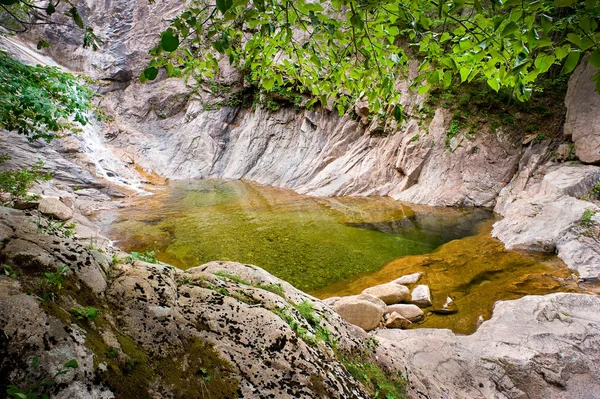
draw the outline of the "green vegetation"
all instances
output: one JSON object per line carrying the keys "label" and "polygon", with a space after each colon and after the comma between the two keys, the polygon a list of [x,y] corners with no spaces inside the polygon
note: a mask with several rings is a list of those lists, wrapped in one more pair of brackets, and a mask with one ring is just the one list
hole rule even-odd
{"label": "green vegetation", "polygon": [[11,58],[5,52],[0,52],[0,97],[2,101],[0,108],[0,127],[10,131],[15,131],[26,136],[30,140],[42,139],[48,142],[64,131],[77,131],[77,124],[84,125],[88,123],[87,111],[92,111],[91,99],[94,95],[87,87],[79,83],[78,79],[73,75],[66,73],[55,67],[27,66]]}
{"label": "green vegetation", "polygon": [[[297,334],[299,338],[312,345],[316,345],[320,342],[323,342],[334,349],[337,345],[337,341],[332,337],[332,332],[321,324],[323,320],[314,312],[314,303],[305,300],[298,304],[295,304],[291,307],[280,308],[272,309],[272,311],[288,324],[293,331]],[[298,320],[291,311],[293,307],[304,322]],[[303,326],[305,321],[312,331]]]}
{"label": "green vegetation", "polygon": [[131,252],[131,258],[139,260],[145,262],[154,264],[158,264],[159,262],[156,256],[156,253],[153,249],[152,251],[138,252]]}
{"label": "green vegetation", "polygon": [[[57,387],[59,387],[56,381],[56,377],[68,373],[70,370],[78,368],[78,362],[74,359],[65,362],[62,369],[57,371],[51,378],[35,383],[28,381],[25,387],[18,387],[17,385],[13,384],[8,385],[6,393],[12,398],[21,399],[49,399],[51,394],[56,393]],[[34,356],[30,368],[35,369],[39,364],[39,356]]]}
{"label": "green vegetation", "polygon": [[591,209],[585,209],[580,221],[580,224],[585,227],[589,227],[593,226],[594,222],[592,219],[593,217],[596,213],[597,212]]}
{"label": "green vegetation", "polygon": [[9,265],[5,264],[1,264],[0,267],[0,274],[3,274],[11,278],[16,279],[17,277],[15,270]]}
{"label": "green vegetation", "polygon": [[[216,76],[219,57],[225,57],[244,74],[246,81],[268,92],[277,86],[312,95],[311,104],[332,102],[341,115],[356,98],[367,99],[372,112],[401,119],[404,113],[393,82],[406,74],[409,58],[420,60],[419,74],[413,86],[422,94],[436,88],[448,88],[459,83],[483,82],[495,92],[505,87],[517,100],[528,100],[544,76],[557,70],[566,75],[576,67],[583,54],[591,53],[591,64],[600,68],[600,36],[597,32],[600,5],[595,1],[477,1],[439,2],[431,0],[407,1],[383,0],[367,1],[351,0],[317,1],[219,1],[193,3],[178,16],[162,34],[158,45],[150,51],[152,60],[141,76],[142,81],[156,79],[159,68],[165,68],[168,74],[188,73],[209,78]],[[600,72],[592,78],[600,86]],[[295,30],[307,32],[305,36],[294,34]]]}
{"label": "green vegetation", "polygon": [[53,301],[56,299],[59,292],[63,288],[64,282],[64,277],[70,272],[70,268],[64,265],[59,266],[55,272],[45,272],[44,274],[45,278],[43,282],[44,286],[44,299],[48,299]]}
{"label": "green vegetation", "polygon": [[50,218],[43,217],[39,215],[35,222],[38,232],[42,232],[49,235],[56,235],[60,237],[72,237],[76,235],[75,230],[76,225],[73,223],[68,223],[65,221],[61,221]]}
{"label": "green vegetation", "polygon": [[99,309],[96,308],[91,306],[88,306],[84,308],[71,308],[71,313],[76,316],[77,319],[80,320],[92,321],[93,320],[98,316]]}
{"label": "green vegetation", "polygon": [[[20,201],[33,201],[40,197],[36,195],[30,195],[27,191],[40,182],[51,180],[52,176],[50,173],[41,173],[44,163],[39,159],[36,164],[29,168],[23,168],[16,170],[0,171],[0,192],[8,194],[8,198],[2,201],[2,205],[8,206]],[[0,165],[11,159],[6,154],[0,154]]]}
{"label": "green vegetation", "polygon": [[365,386],[374,399],[404,399],[407,397],[406,392],[406,380],[400,373],[396,374],[390,374],[373,362],[372,357],[375,349],[379,344],[376,339],[370,337],[365,341],[365,346],[362,350],[354,351],[350,353],[337,351],[338,358],[348,371],[354,378]]}

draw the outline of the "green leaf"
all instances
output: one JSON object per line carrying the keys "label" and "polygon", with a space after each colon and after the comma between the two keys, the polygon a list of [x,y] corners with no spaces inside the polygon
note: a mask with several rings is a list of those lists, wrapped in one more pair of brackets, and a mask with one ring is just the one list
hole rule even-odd
{"label": "green leaf", "polygon": [[166,30],[168,31],[163,32],[161,36],[161,40],[160,43],[163,50],[168,52],[172,52],[176,50],[178,48],[179,44],[179,40],[178,36],[173,34],[174,33],[170,30]]}
{"label": "green leaf", "polygon": [[158,74],[158,69],[155,67],[149,67],[145,69],[143,73],[144,77],[149,80],[155,80]]}
{"label": "green leaf", "polygon": [[401,104],[396,104],[393,111],[393,117],[394,117],[396,121],[400,122],[403,118],[403,108]]}
{"label": "green leaf", "polygon": [[84,25],[83,21],[76,7],[72,7],[69,11],[69,14],[73,20],[79,28],[83,29]]}
{"label": "green leaf", "polygon": [[218,10],[223,14],[224,14],[231,8],[233,4],[233,0],[216,0],[216,5]]}
{"label": "green leaf", "polygon": [[53,15],[56,10],[55,5],[51,4],[53,3],[51,1],[47,6],[45,11],[48,16]]}
{"label": "green leaf", "polygon": [[253,3],[255,7],[256,7],[259,12],[264,12],[265,10],[264,0],[253,0]]}
{"label": "green leaf", "polygon": [[461,82],[462,82],[466,81],[469,76],[469,75],[471,72],[473,70],[465,67],[462,67],[459,72],[461,77]]}
{"label": "green leaf", "polygon": [[420,86],[417,92],[418,92],[419,95],[423,95],[427,93],[431,88],[431,85],[422,85],[424,86]]}
{"label": "green leaf", "polygon": [[551,66],[553,65],[555,60],[556,60],[555,56],[547,54],[540,54],[536,59],[534,63],[535,67],[539,70],[540,73],[544,73],[548,71]]}
{"label": "green leaf", "polygon": [[504,37],[508,36],[518,30],[518,26],[513,22],[511,21],[504,27],[502,31],[501,36]]}
{"label": "green leaf", "polygon": [[32,362],[31,367],[33,368],[37,367],[37,366],[39,363],[39,358],[38,356],[34,356],[32,360]]}
{"label": "green leaf", "polygon": [[591,64],[597,68],[600,68],[600,53],[598,50],[594,50],[591,54],[590,58],[589,59],[590,64]]}
{"label": "green leaf", "polygon": [[364,23],[360,16],[356,13],[353,13],[350,20],[352,26],[357,29],[361,29],[361,31],[364,27]]}
{"label": "green leaf", "polygon": [[0,4],[7,6],[13,5],[19,2],[21,0],[0,0]]}
{"label": "green leaf", "polygon": [[271,77],[269,78],[263,79],[262,84],[264,89],[268,91],[269,91],[273,88],[275,80],[273,80],[275,79]]}
{"label": "green leaf", "polygon": [[561,74],[567,74],[573,71],[577,65],[579,61],[580,57],[580,52],[572,52],[566,57]]}
{"label": "green leaf", "polygon": [[78,363],[75,359],[71,359],[73,360],[70,360],[64,364],[64,367],[68,368],[72,368],[74,369],[78,368]]}
{"label": "green leaf", "polygon": [[500,87],[499,80],[496,78],[489,78],[487,81],[488,85],[497,92],[498,92]]}

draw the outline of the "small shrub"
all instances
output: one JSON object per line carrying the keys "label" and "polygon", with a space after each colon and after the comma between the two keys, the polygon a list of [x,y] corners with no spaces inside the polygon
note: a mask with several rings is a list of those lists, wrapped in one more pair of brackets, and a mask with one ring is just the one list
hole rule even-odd
{"label": "small shrub", "polygon": [[75,315],[77,319],[82,320],[92,321],[93,320],[97,317],[99,309],[96,308],[91,306],[88,306],[84,308],[71,308],[71,312]]}
{"label": "small shrub", "polygon": [[64,282],[64,277],[71,271],[68,267],[63,265],[58,267],[58,269],[54,272],[45,272],[44,287],[46,291],[44,294],[44,299],[48,299],[52,300],[56,299],[58,292],[62,289]]}
{"label": "small shrub", "polygon": [[0,264],[0,272],[9,277],[15,279],[17,278],[17,276],[13,268],[10,266],[6,264],[2,264],[1,266]]}
{"label": "small shrub", "polygon": [[[16,170],[9,170],[0,172],[0,191],[8,194],[8,199],[1,204],[4,205],[10,205],[17,201],[31,201],[40,198],[36,195],[29,195],[28,191],[37,184],[43,181],[47,181],[53,179],[50,173],[41,173],[44,166],[43,161],[38,160],[36,164],[29,168],[24,168]],[[0,154],[0,166],[11,158],[5,154]]]}
{"label": "small shrub", "polygon": [[49,235],[54,235],[66,238],[75,236],[75,230],[76,225],[73,223],[66,224],[68,223],[65,221],[59,221],[54,219],[48,218],[44,218],[39,216],[35,223],[37,227],[38,232],[42,232]]}
{"label": "small shrub", "polygon": [[590,209],[585,209],[580,221],[580,224],[585,227],[590,227],[595,223],[592,219],[596,212]]}
{"label": "small shrub", "polygon": [[420,136],[419,134],[415,134],[415,135],[411,137],[410,142],[415,142],[419,140]]}
{"label": "small shrub", "polygon": [[155,251],[147,251],[145,252],[131,252],[131,256],[135,259],[145,262],[154,264],[158,264],[159,262],[156,256],[156,255]]}

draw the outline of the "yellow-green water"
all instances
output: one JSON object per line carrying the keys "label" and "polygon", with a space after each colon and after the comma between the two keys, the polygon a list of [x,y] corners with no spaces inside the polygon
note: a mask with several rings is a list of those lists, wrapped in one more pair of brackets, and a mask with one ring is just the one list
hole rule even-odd
{"label": "yellow-green water", "polygon": [[493,215],[482,209],[438,208],[405,204],[388,198],[359,198],[353,197],[317,198],[299,195],[290,190],[262,186],[254,183],[224,180],[174,182],[159,188],[154,196],[133,199],[130,207],[100,213],[97,218],[105,233],[125,251],[156,251],[160,260],[184,269],[215,260],[229,260],[258,265],[302,290],[321,298],[359,293],[366,287],[391,281],[399,276],[417,271],[425,272],[423,281],[431,287],[435,302],[444,301],[447,295],[454,297],[460,311],[453,315],[429,315],[421,325],[425,327],[446,327],[462,333],[474,332],[479,316],[489,317],[495,301],[527,295],[578,289],[565,266],[558,258],[508,251],[490,234]]}

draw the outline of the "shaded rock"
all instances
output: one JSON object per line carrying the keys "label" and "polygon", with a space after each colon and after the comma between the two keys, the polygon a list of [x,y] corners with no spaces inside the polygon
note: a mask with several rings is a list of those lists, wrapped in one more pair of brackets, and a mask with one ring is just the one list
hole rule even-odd
{"label": "shaded rock", "polygon": [[59,200],[60,199],[49,197],[45,197],[40,200],[38,208],[41,213],[48,216],[64,221],[65,221],[73,217],[73,210],[68,207]]}
{"label": "shaded rock", "polygon": [[405,301],[409,295],[409,289],[402,285],[391,283],[379,285],[365,289],[362,293],[365,294],[374,296],[382,300],[386,305],[393,304]]}
{"label": "shaded rock", "polygon": [[417,285],[413,290],[411,294],[411,302],[416,305],[420,307],[426,307],[431,306],[432,302],[431,301],[431,293],[429,287],[426,285]]}
{"label": "shaded rock", "polygon": [[398,284],[400,285],[409,284],[413,284],[417,283],[423,274],[424,273],[418,272],[403,276],[399,278],[392,281],[392,283]]}
{"label": "shaded rock", "polygon": [[364,294],[359,294],[361,295],[344,297],[338,300],[332,308],[346,321],[354,325],[358,326],[367,331],[377,328],[384,314],[386,307],[385,303],[381,300],[373,296]]}
{"label": "shaded rock", "polygon": [[445,303],[440,306],[435,306],[432,310],[433,313],[442,314],[452,314],[458,312],[458,308],[454,301],[453,301],[451,297],[447,296]]}
{"label": "shaded rock", "polygon": [[[409,381],[408,396],[412,398],[434,398],[509,399],[532,398],[560,399],[564,398],[595,399],[600,391],[600,380],[596,377],[600,371],[600,331],[597,327],[600,323],[600,296],[562,293],[543,296],[527,296],[518,300],[497,302],[491,319],[484,322],[474,334],[467,336],[455,335],[451,331],[442,329],[397,330],[387,329],[378,330],[374,335],[380,340],[381,352],[390,355],[389,365],[393,371],[405,370]],[[435,384],[431,380],[431,376],[435,376]]]}
{"label": "shaded rock", "polygon": [[582,162],[591,163],[600,163],[600,115],[598,111],[600,108],[600,96],[595,90],[595,84],[591,81],[591,77],[597,73],[597,68],[586,62],[582,62],[575,70],[569,81],[569,85],[565,100],[565,104],[567,111],[564,127],[564,134],[574,142],[576,155]]}
{"label": "shaded rock", "polygon": [[412,322],[420,321],[424,316],[423,312],[417,305],[411,304],[396,304],[394,305],[388,305],[385,312],[387,314],[395,312],[401,316],[407,319]]}
{"label": "shaded rock", "polygon": [[394,328],[405,329],[409,327],[412,323],[411,321],[403,317],[396,312],[392,312],[385,315],[385,328]]}

